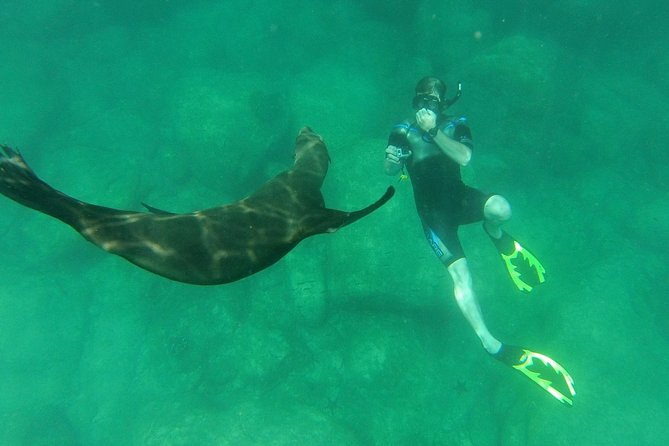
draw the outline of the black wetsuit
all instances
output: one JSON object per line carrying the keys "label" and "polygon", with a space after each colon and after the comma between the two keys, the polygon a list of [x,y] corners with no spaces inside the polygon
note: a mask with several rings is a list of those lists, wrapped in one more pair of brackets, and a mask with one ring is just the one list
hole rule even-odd
{"label": "black wetsuit", "polygon": [[[443,152],[433,141],[431,137],[420,129],[416,123],[406,121],[395,126],[389,138],[388,144],[403,148],[406,152],[411,151],[411,155],[403,159],[412,182],[416,207],[429,243],[441,261],[448,265],[465,256],[457,232],[460,225],[481,221],[483,217],[483,209],[486,201],[491,195],[465,185],[461,179],[460,166]],[[447,117],[439,121],[439,127],[445,135],[473,149],[470,130],[465,117]]]}

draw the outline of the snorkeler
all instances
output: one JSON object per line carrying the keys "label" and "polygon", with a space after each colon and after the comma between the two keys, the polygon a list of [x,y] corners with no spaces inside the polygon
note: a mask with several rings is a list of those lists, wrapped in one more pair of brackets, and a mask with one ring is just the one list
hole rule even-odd
{"label": "snorkeler", "polygon": [[511,210],[508,201],[500,195],[488,194],[464,184],[461,178],[460,167],[469,164],[472,155],[473,143],[466,118],[445,115],[446,109],[461,96],[461,84],[454,98],[446,99],[446,83],[434,77],[425,77],[417,83],[413,105],[416,118],[394,125],[385,152],[384,170],[389,175],[401,174],[405,178],[405,167],[412,182],[416,207],[428,242],[435,253],[447,269],[452,280],[455,299],[461,311],[489,354],[524,374],[561,402],[571,406],[575,393],[572,379],[565,369],[549,357],[525,348],[504,344],[494,337],[485,325],[478,301],[472,286],[472,279],[465,255],[458,236],[458,226],[483,221],[483,227],[497,248],[515,287],[524,292],[530,292],[545,280],[545,270],[533,254],[502,229],[501,225],[511,218]]}

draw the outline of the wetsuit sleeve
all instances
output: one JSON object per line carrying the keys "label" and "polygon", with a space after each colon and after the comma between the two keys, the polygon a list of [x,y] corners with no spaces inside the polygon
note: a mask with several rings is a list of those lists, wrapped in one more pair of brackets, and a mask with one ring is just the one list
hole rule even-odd
{"label": "wetsuit sleeve", "polygon": [[391,145],[407,150],[411,147],[410,146],[407,136],[409,128],[409,122],[403,122],[394,126],[389,136],[388,141],[388,145]]}
{"label": "wetsuit sleeve", "polygon": [[453,139],[465,145],[473,150],[473,143],[470,128],[465,124],[459,124],[455,127],[453,135]]}

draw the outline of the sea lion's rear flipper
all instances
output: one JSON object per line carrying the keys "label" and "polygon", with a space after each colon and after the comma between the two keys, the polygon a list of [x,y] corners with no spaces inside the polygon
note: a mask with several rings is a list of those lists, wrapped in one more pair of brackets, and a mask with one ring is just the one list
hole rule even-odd
{"label": "sea lion's rear flipper", "polygon": [[383,196],[374,203],[358,211],[348,212],[332,209],[323,209],[309,216],[304,223],[304,237],[306,237],[317,234],[334,232],[341,228],[350,224],[366,216],[383,205],[394,195],[395,191],[394,187],[389,186]]}
{"label": "sea lion's rear flipper", "polygon": [[52,216],[76,228],[78,210],[85,204],[60,192],[50,186],[39,178],[25,161],[18,151],[3,145],[0,149],[0,193],[23,205]]}
{"label": "sea lion's rear flipper", "polygon": [[121,218],[134,213],[129,211],[123,211],[95,205],[78,200],[57,190],[39,178],[26,162],[19,152],[7,146],[0,145],[0,193],[13,200],[23,205],[58,219],[69,225],[80,233],[91,222],[97,220],[110,222],[116,218]]}

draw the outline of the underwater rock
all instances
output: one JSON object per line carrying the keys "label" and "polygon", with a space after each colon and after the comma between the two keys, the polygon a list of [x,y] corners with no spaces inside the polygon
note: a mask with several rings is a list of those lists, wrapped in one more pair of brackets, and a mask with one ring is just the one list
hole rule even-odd
{"label": "underwater rock", "polygon": [[[269,178],[272,173],[259,172],[259,165],[267,166],[267,136],[274,134],[270,124],[257,121],[256,101],[252,97],[255,86],[264,84],[260,79],[227,76],[215,71],[200,70],[173,86],[168,102],[171,113],[167,120],[173,137],[169,146],[162,149],[159,157],[170,157],[170,163],[164,163],[167,171],[164,175],[174,181],[189,182],[197,181],[212,190],[212,196],[219,200],[211,205],[237,199],[242,194],[247,194],[257,182],[258,176]],[[284,150],[282,161],[290,162],[292,150]],[[174,194],[174,190],[170,188],[169,193]],[[239,119],[243,116],[252,118]]]}
{"label": "underwater rock", "polygon": [[[466,78],[475,84],[471,89],[475,95],[484,95],[478,99],[484,101],[488,110],[492,107],[507,107],[517,113],[541,112],[550,102],[556,87],[555,70],[557,62],[557,50],[553,45],[545,41],[534,39],[521,35],[516,35],[504,39],[475,57],[468,65]],[[518,114],[517,119],[531,117]]]}
{"label": "underwater rock", "polygon": [[[346,151],[348,146],[370,131],[370,98],[385,98],[384,93],[378,83],[363,69],[342,63],[336,58],[311,67],[294,82],[300,87],[291,92],[291,107],[295,112],[297,122],[309,122],[312,128],[321,130],[336,162],[340,162],[340,157],[336,155],[338,150]],[[380,104],[374,104],[375,110]]]}
{"label": "underwater rock", "polygon": [[179,445],[220,446],[250,444],[284,446],[292,445],[329,446],[341,445],[352,446],[361,444],[346,427],[330,419],[318,410],[289,401],[276,402],[256,401],[252,399],[223,411],[210,410],[179,403],[166,403],[155,404],[138,417],[137,432],[137,444],[148,446]]}
{"label": "underwater rock", "polygon": [[32,446],[79,446],[81,443],[76,429],[67,415],[66,411],[62,408],[54,406],[47,406],[36,411],[33,415],[26,428],[21,444]]}

